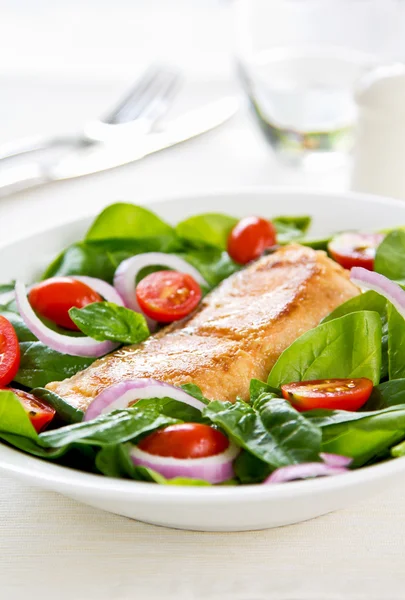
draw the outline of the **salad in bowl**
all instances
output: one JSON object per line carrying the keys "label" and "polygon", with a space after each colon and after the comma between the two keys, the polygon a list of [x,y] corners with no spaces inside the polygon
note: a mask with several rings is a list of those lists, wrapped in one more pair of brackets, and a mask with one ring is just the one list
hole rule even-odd
{"label": "salad in bowl", "polygon": [[402,354],[405,337],[405,231],[401,229],[369,232],[345,231],[325,240],[306,237],[312,217],[254,215],[240,219],[221,213],[198,214],[171,226],[146,208],[119,202],[106,208],[94,221],[84,239],[69,246],[45,268],[41,280],[28,284],[20,279],[0,286],[0,440],[5,444],[36,457],[85,472],[164,485],[205,486],[286,484],[293,480],[335,475],[405,455],[405,361]]}

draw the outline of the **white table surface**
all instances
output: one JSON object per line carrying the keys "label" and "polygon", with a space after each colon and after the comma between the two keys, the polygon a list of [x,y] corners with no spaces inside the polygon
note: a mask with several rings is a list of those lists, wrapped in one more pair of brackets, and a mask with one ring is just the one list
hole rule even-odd
{"label": "white table surface", "polygon": [[[262,532],[222,534],[184,532],[154,527],[98,511],[52,493],[29,487],[0,474],[0,600],[40,599],[77,600],[165,599],[188,600],[263,600],[400,599],[405,598],[405,530],[404,507],[405,482],[358,506],[302,524]],[[347,186],[347,172],[343,170],[319,174],[308,174],[292,171],[279,165],[243,113],[231,122],[201,139],[125,168],[75,181],[58,184],[0,200],[0,242],[4,243],[68,219],[98,211],[103,206],[118,199],[142,202],[158,197],[253,185],[291,185],[338,190]],[[112,80],[60,77],[60,73],[34,72],[27,68],[21,54],[16,60],[16,69],[0,73],[0,142],[24,135],[69,128],[98,112],[114,100],[123,87],[122,79]],[[210,83],[193,83],[183,95],[191,103],[211,94],[220,94],[230,86],[217,80]],[[5,11],[3,21],[11,25],[13,14]]]}

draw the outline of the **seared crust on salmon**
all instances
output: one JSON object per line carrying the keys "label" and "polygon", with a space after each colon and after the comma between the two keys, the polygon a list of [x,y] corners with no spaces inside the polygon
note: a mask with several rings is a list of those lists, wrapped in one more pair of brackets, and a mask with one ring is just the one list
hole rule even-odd
{"label": "seared crust on salmon", "polygon": [[280,354],[298,337],[315,326],[337,306],[360,292],[350,281],[347,272],[321,252],[297,245],[289,245],[268,256],[264,257],[226,280],[204,299],[199,310],[186,321],[167,327],[141,344],[125,347],[96,361],[87,369],[64,381],[50,383],[46,387],[60,395],[74,407],[85,410],[96,395],[111,384],[135,378],[152,378],[176,385],[192,382],[198,385],[207,398],[234,401],[237,396],[249,399],[249,383],[252,378],[265,380]]}

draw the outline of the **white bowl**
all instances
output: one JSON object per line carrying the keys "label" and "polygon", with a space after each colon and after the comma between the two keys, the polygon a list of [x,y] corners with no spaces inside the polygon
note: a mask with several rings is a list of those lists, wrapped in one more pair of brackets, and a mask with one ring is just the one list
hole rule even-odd
{"label": "white bowl", "polygon": [[[350,472],[339,476],[268,486],[251,486],[206,488],[161,486],[154,484],[114,479],[84,473],[55,465],[32,457],[0,444],[0,469],[28,483],[58,492],[87,504],[115,513],[154,524],[185,529],[208,531],[237,531],[262,529],[300,522],[347,506],[394,483],[405,473],[405,457]],[[315,218],[311,234],[321,236],[341,229],[358,228],[373,230],[405,225],[405,203],[390,199],[350,194],[305,193],[262,189],[190,198],[179,198],[153,203],[152,208],[169,221],[175,223],[186,216],[204,211],[221,211],[240,216],[250,214],[273,216],[283,214],[310,214]],[[91,219],[85,219],[35,235],[0,249],[0,282],[20,277],[28,282],[66,245],[81,238]]]}

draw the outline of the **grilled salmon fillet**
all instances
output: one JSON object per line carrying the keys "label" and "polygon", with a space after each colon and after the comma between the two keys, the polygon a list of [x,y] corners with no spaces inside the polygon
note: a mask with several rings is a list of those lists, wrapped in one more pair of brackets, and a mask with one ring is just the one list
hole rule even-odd
{"label": "grilled salmon fillet", "polygon": [[153,378],[176,385],[192,382],[198,385],[207,398],[234,401],[237,396],[249,399],[249,383],[252,378],[265,380],[280,354],[299,336],[319,324],[320,320],[342,303],[360,292],[350,281],[347,272],[323,253],[298,245],[292,244],[266,256],[224,281],[204,299],[199,310],[186,321],[167,327],[141,344],[125,347],[96,361],[87,369],[64,381],[50,383],[46,387],[58,394],[74,407],[85,410],[96,395],[111,384],[135,378]]}

